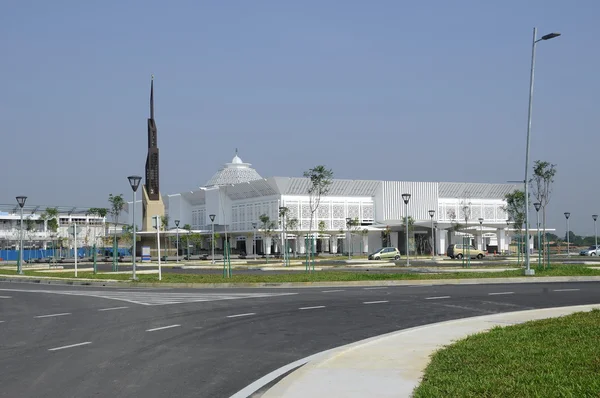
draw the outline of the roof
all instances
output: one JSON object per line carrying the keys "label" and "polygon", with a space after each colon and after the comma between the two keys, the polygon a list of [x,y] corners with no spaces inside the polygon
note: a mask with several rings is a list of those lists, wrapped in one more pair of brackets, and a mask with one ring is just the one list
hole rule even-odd
{"label": "roof", "polygon": [[227,163],[209,179],[204,186],[208,187],[228,185],[247,182],[262,179],[258,172],[248,163],[244,163],[239,157],[236,150],[236,154],[230,163]]}
{"label": "roof", "polygon": [[[23,214],[32,214],[41,213],[45,212],[47,208],[56,208],[60,216],[61,215],[67,214],[70,215],[76,214],[79,215],[88,215],[90,208],[88,207],[66,206],[40,205],[29,205],[25,204],[23,208]],[[19,205],[15,203],[16,204],[0,204],[0,212],[7,212],[11,214],[20,214],[20,209]]]}
{"label": "roof", "polygon": [[440,182],[438,190],[440,198],[457,198],[466,197],[482,199],[504,199],[505,195],[523,188],[521,184],[503,184],[481,183],[466,183]]}
{"label": "roof", "polygon": [[[333,179],[332,183],[329,189],[327,196],[374,196],[377,188],[381,182],[377,180],[357,180]],[[281,194],[286,195],[307,195],[310,184],[310,178],[294,177],[274,177],[271,179]]]}

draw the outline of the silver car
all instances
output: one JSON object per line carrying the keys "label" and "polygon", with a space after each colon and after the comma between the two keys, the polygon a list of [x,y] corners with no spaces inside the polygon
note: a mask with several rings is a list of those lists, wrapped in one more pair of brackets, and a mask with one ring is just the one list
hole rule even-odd
{"label": "silver car", "polygon": [[581,250],[579,254],[582,256],[595,256],[600,255],[600,245],[593,245],[588,248],[583,250]]}

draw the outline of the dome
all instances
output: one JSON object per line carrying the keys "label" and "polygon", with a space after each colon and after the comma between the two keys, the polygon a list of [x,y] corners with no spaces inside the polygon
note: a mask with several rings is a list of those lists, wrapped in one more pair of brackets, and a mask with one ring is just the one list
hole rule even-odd
{"label": "dome", "polygon": [[227,185],[252,181],[262,179],[262,178],[255,169],[251,167],[251,164],[243,162],[241,158],[237,154],[237,149],[236,154],[230,163],[226,163],[220,170],[213,175],[205,185],[207,187]]}

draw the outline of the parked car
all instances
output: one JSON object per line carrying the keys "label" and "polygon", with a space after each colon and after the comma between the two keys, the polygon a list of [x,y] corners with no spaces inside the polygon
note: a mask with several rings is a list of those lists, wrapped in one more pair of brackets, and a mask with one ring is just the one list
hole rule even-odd
{"label": "parked car", "polygon": [[600,245],[596,246],[597,245],[593,245],[586,249],[582,250],[581,250],[579,254],[582,256],[595,256],[600,255]]}
{"label": "parked car", "polygon": [[461,244],[451,244],[447,249],[447,255],[452,259],[456,258],[461,259],[466,255],[468,251],[471,258],[475,258],[480,259],[485,256],[485,252],[477,249],[470,245],[467,249],[467,245]]}
{"label": "parked car", "polygon": [[369,260],[392,259],[396,260],[400,259],[400,253],[398,249],[394,247],[385,247],[375,251],[368,256]]}

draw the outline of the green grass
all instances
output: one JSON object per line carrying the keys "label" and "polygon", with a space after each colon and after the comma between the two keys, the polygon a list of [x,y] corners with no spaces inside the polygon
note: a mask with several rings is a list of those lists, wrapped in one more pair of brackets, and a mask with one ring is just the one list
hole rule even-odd
{"label": "green grass", "polygon": [[[215,274],[179,274],[163,272],[162,277],[162,283],[271,283],[294,282],[354,281],[417,280],[446,279],[492,278],[523,277],[523,271],[519,269],[505,271],[493,272],[457,272],[436,274],[432,273],[400,272],[375,272],[363,271],[351,272],[329,271],[317,271],[311,275],[301,272],[273,274],[257,274],[253,275],[237,274],[233,270],[233,276],[230,280],[223,278],[220,270],[215,270]],[[579,265],[559,265],[547,270],[536,270],[535,277],[556,276],[600,276],[600,270],[595,270]],[[98,279],[129,280],[132,274],[122,274],[100,273],[95,275],[90,272],[78,272],[79,278]],[[25,275],[30,276],[60,278],[74,278],[74,272],[40,272],[25,270]],[[158,274],[138,274],[139,282],[158,282]],[[0,270],[0,275],[16,275],[16,271],[10,270]]]}
{"label": "green grass", "polygon": [[578,313],[564,317],[530,322],[514,326],[493,328],[490,332],[471,336],[437,352],[425,372],[423,383],[414,391],[414,398],[443,397],[589,397],[600,397],[600,345],[598,341],[600,334],[600,309],[585,313]]}

